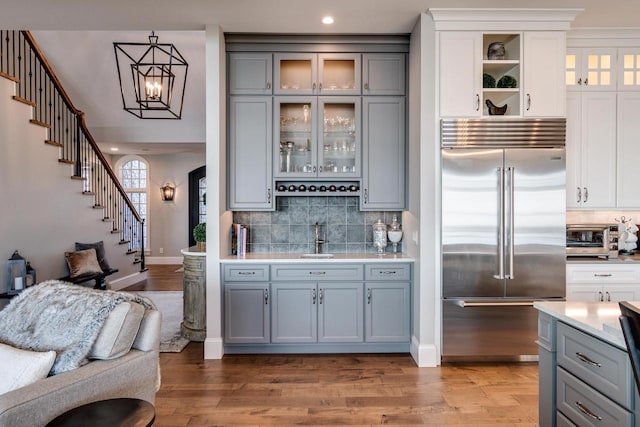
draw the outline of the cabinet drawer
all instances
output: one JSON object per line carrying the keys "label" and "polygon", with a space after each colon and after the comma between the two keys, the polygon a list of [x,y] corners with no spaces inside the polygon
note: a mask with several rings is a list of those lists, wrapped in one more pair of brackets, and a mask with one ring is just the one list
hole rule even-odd
{"label": "cabinet drawer", "polygon": [[633,376],[628,359],[628,354],[624,351],[558,321],[557,328],[557,364],[562,367],[605,395],[627,408],[631,408],[633,401]]}
{"label": "cabinet drawer", "polygon": [[258,265],[236,264],[224,264],[223,275],[224,273],[223,281],[269,281],[269,265]]}
{"label": "cabinet drawer", "polygon": [[399,281],[397,280],[408,281],[411,279],[411,264],[392,264],[382,263],[380,264],[369,264],[365,265],[365,280],[388,280]]}
{"label": "cabinet drawer", "polygon": [[556,427],[578,427],[561,413],[561,412],[557,411],[556,414]]}
{"label": "cabinet drawer", "polygon": [[624,264],[595,265],[591,264],[585,265],[567,264],[566,279],[568,284],[577,283],[581,283],[585,284],[592,283],[602,284],[613,283],[640,283],[640,265]]}
{"label": "cabinet drawer", "polygon": [[591,426],[624,427],[631,427],[633,420],[633,414],[598,392],[562,368],[558,368],[557,373],[557,408],[572,422],[582,427]]}
{"label": "cabinet drawer", "polygon": [[278,264],[276,265],[271,265],[271,276],[273,281],[282,280],[312,280],[316,281],[331,280],[363,280],[363,265],[341,264]]}

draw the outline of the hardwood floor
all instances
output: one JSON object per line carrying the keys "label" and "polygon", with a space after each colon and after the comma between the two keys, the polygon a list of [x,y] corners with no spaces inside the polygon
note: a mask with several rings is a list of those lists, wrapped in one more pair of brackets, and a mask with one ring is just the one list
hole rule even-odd
{"label": "hardwood floor", "polygon": [[182,353],[161,353],[162,386],[156,397],[156,426],[273,425],[375,425],[380,424],[446,426],[534,426],[537,421],[538,395],[537,364],[449,364],[436,368],[418,368],[409,355],[227,355],[221,360],[203,360],[203,343],[190,343]]}
{"label": "hardwood floor", "polygon": [[147,279],[124,289],[124,291],[179,291],[183,290],[183,278],[182,265],[148,265]]}
{"label": "hardwood floor", "polygon": [[[203,343],[192,342],[180,353],[160,353],[162,384],[156,398],[156,427],[254,425],[302,425],[366,426],[382,424],[400,425],[533,427],[537,422],[538,398],[537,363],[491,364],[448,364],[435,368],[418,368],[408,354],[372,355],[227,355],[221,360],[203,360]],[[132,286],[126,290],[182,290],[182,272],[176,272],[181,265],[150,265],[146,282]]]}

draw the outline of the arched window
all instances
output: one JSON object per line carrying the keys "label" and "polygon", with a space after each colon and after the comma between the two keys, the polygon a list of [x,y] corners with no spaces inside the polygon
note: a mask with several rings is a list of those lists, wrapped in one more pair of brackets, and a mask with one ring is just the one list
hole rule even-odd
{"label": "arched window", "polygon": [[144,225],[144,247],[149,249],[149,234],[148,236],[149,224],[148,194],[149,186],[149,169],[148,162],[140,156],[130,155],[122,158],[117,161],[116,166],[121,184],[124,188],[127,195],[129,197],[141,218],[145,220]]}

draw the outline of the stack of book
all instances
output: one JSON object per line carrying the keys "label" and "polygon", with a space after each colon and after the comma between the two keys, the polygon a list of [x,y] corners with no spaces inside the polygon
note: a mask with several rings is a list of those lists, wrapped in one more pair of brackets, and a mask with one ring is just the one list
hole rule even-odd
{"label": "stack of book", "polygon": [[247,253],[248,230],[248,226],[241,224],[236,223],[232,224],[231,237],[232,246],[231,251],[232,255],[243,256]]}

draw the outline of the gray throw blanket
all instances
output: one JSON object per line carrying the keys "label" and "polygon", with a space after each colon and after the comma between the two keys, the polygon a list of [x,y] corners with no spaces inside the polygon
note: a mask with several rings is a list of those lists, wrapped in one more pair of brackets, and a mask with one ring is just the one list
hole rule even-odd
{"label": "gray throw blanket", "polygon": [[7,307],[0,311],[0,342],[19,348],[36,351],[44,351],[55,350],[56,359],[49,375],[54,375],[80,367],[88,362],[87,357],[106,319],[114,308],[122,302],[136,302],[148,309],[155,308],[150,300],[131,293],[106,290],[96,290],[56,280],[50,280],[26,289],[13,299]]}

